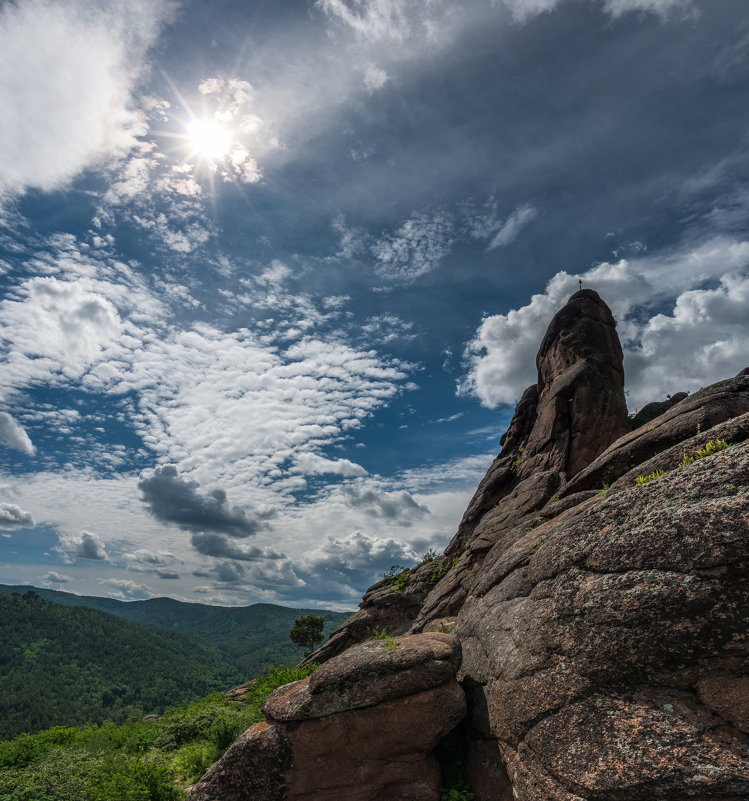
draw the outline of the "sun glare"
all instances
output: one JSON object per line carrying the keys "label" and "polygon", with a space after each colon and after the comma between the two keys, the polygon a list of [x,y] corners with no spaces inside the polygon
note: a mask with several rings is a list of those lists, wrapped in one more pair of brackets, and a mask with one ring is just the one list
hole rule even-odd
{"label": "sun glare", "polygon": [[193,119],[187,126],[187,138],[193,152],[204,158],[215,160],[225,157],[228,153],[232,145],[231,137],[227,128],[219,123],[212,120]]}

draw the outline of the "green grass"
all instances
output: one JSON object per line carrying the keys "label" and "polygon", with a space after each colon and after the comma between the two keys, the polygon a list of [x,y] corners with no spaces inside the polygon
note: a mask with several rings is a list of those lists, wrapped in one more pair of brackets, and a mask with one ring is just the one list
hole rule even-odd
{"label": "green grass", "polygon": [[636,485],[643,485],[652,481],[659,478],[664,475],[666,471],[662,469],[657,470],[649,474],[636,477],[635,482]]}
{"label": "green grass", "polygon": [[81,727],[56,727],[34,734],[25,734],[0,743],[0,798],[4,801],[180,801],[186,796],[183,788],[198,779],[206,770],[246,728],[263,719],[262,706],[269,693],[277,687],[309,675],[314,668],[270,667],[251,685],[243,705],[230,701],[220,692],[167,711],[162,718],[145,721],[134,712],[121,726],[111,722]]}
{"label": "green grass", "polygon": [[[683,454],[682,459],[677,467],[683,467],[691,464],[713,454],[729,448],[730,444],[723,439],[709,441],[701,448],[690,454]],[[635,477],[635,485],[643,485],[664,475],[666,471],[661,468],[649,474]]]}
{"label": "green grass", "polygon": [[686,466],[691,464],[714,453],[721,451],[729,447],[729,444],[723,439],[709,441],[703,448],[699,449],[690,455],[684,454],[680,463],[680,466]]}

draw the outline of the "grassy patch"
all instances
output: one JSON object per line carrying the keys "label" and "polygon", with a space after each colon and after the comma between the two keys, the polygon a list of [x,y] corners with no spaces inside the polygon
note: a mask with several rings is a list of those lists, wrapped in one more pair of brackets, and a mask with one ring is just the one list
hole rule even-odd
{"label": "grassy patch", "polygon": [[274,688],[310,675],[314,666],[302,668],[271,667],[251,685],[245,697],[246,704],[240,705],[217,693],[167,711],[162,718],[144,721],[140,715],[132,714],[125,724],[106,723],[79,727],[56,727],[33,734],[24,734],[0,744],[0,797],[5,801],[181,801],[185,795],[183,787],[197,780],[206,770],[246,728],[264,719],[261,709],[266,698]]}
{"label": "grassy patch", "polygon": [[679,466],[686,466],[691,464],[712,454],[728,448],[729,444],[723,439],[709,441],[703,448],[699,449],[690,455],[684,453]]}
{"label": "grassy patch", "polygon": [[664,475],[666,471],[662,469],[658,469],[649,474],[636,477],[635,482],[636,485],[643,485],[652,481],[659,478]]}

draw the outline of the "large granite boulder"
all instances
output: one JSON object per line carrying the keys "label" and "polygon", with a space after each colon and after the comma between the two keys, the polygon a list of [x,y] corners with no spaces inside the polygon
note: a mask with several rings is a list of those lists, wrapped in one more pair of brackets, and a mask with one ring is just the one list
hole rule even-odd
{"label": "large granite boulder", "polygon": [[267,699],[264,709],[268,722],[251,727],[190,791],[189,801],[413,801],[438,801],[441,776],[434,750],[438,743],[463,720],[466,710],[465,695],[454,677],[460,665],[460,646],[456,637],[439,632],[397,638],[369,640],[326,663],[308,678],[276,689]]}

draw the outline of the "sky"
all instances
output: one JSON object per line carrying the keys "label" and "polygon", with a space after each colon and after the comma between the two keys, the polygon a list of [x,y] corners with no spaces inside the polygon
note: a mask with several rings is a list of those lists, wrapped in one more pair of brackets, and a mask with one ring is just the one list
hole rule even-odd
{"label": "sky", "polygon": [[299,607],[354,609],[365,589],[393,565],[414,565],[429,549],[444,549],[498,445],[522,390],[535,382],[535,354],[548,322],[581,281],[610,303],[623,342],[629,411],[674,392],[695,390],[747,367],[749,315],[749,6],[743,0],[60,0],[8,0],[0,6],[0,473],[0,580],[128,600],[162,596],[221,605],[267,602]]}

